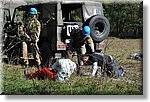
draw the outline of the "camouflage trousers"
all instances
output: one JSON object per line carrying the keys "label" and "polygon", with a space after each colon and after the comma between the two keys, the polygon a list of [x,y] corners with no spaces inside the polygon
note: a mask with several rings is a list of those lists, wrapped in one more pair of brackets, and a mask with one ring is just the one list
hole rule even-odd
{"label": "camouflage trousers", "polygon": [[[39,49],[37,43],[30,43],[29,46],[31,50],[32,53],[37,65],[40,65],[41,63],[40,56],[39,52],[40,54]],[[28,57],[28,46],[26,42],[22,42],[23,49],[22,50],[23,54],[24,64],[28,65],[29,64]]]}

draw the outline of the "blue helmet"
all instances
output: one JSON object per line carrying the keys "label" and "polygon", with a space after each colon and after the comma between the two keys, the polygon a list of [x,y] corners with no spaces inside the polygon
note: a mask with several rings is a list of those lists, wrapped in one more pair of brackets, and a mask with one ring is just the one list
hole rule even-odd
{"label": "blue helmet", "polygon": [[84,26],[84,28],[82,30],[83,35],[85,36],[90,35],[91,31],[90,27],[88,26]]}
{"label": "blue helmet", "polygon": [[35,15],[33,14],[38,14],[37,9],[35,8],[30,8],[29,10],[29,14]]}

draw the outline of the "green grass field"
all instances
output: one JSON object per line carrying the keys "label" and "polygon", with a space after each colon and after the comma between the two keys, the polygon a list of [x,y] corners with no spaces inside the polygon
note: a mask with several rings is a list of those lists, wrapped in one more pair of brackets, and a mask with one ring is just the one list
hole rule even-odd
{"label": "green grass field", "polygon": [[[136,60],[128,59],[130,54],[135,53],[142,53],[142,40],[140,39],[127,39],[109,38],[108,41],[108,46],[106,50],[106,54],[109,54],[113,56],[117,61],[117,66],[121,65],[125,67],[125,76],[118,79],[106,77],[94,78],[86,77],[84,76],[72,75],[69,81],[70,82],[63,83],[59,82],[55,82],[51,80],[36,80],[38,79],[30,80],[25,78],[23,74],[23,67],[19,65],[12,65],[4,64],[3,67],[3,82],[2,80],[3,88],[3,93],[1,94],[13,95],[11,94],[20,95],[44,95],[42,94],[51,95],[142,95],[143,93],[143,72],[142,74],[143,69],[142,65],[142,61]],[[29,70],[33,71],[37,69],[33,68]]]}

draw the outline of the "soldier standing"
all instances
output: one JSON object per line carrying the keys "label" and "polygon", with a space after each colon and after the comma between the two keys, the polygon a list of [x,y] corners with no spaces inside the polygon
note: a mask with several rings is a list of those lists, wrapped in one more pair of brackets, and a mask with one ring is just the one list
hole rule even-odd
{"label": "soldier standing", "polygon": [[29,74],[28,73],[29,62],[28,59],[28,46],[29,46],[32,52],[34,58],[36,62],[37,68],[39,69],[41,64],[40,55],[40,53],[37,43],[39,40],[39,38],[41,30],[41,25],[39,21],[37,19],[37,15],[38,13],[36,8],[30,8],[28,14],[29,12],[29,15],[27,19],[24,24],[25,25],[24,27],[25,31],[24,32],[24,36],[27,38],[25,42],[23,42],[23,56],[25,67],[25,75]]}

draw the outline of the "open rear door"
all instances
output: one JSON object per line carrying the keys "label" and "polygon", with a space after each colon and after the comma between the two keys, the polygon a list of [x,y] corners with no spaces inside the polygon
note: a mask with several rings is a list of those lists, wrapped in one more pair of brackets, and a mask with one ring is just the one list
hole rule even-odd
{"label": "open rear door", "polygon": [[48,63],[47,60],[48,62],[51,57],[52,59],[53,54],[56,49],[57,37],[57,4],[55,3],[50,3],[52,4],[47,3],[45,4],[40,4],[39,7],[39,13],[40,11],[39,18],[42,25],[42,28],[39,42],[39,46],[42,58],[43,58],[43,62],[46,63]]}

